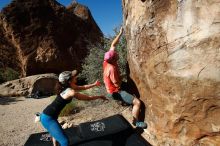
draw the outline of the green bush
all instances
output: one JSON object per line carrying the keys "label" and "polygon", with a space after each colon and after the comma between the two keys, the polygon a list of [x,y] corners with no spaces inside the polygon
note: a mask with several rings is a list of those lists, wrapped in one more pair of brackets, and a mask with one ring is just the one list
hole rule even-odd
{"label": "green bush", "polygon": [[19,78],[19,73],[11,68],[7,68],[9,67],[5,68],[0,68],[0,83],[6,82],[7,81],[14,80]]}
{"label": "green bush", "polygon": [[[91,83],[97,80],[98,78],[102,83],[103,81],[103,76],[102,74],[103,70],[102,66],[105,52],[107,52],[110,48],[112,41],[118,33],[118,31],[116,31],[116,35],[114,37],[104,38],[104,45],[98,45],[89,47],[91,48],[89,53],[85,60],[84,64],[82,66],[82,70],[81,74],[79,74],[78,78],[83,78],[89,83]],[[122,34],[120,41],[117,46],[116,49],[119,55],[118,66],[119,64],[120,71],[122,78],[122,80],[126,80],[126,67],[127,61],[126,54],[127,56],[126,45],[126,40],[124,36]]]}
{"label": "green bush", "polygon": [[76,106],[76,103],[72,101],[71,102],[67,104],[61,112],[59,116],[62,117],[63,116],[67,116],[71,114],[72,112],[73,114],[73,110]]}

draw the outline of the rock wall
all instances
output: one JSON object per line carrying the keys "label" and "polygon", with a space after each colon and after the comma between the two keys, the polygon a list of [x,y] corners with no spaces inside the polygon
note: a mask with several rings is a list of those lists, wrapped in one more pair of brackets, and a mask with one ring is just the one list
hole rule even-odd
{"label": "rock wall", "polygon": [[[22,76],[26,76],[36,74],[53,72],[54,73],[58,73],[64,70],[79,69],[83,60],[87,54],[89,45],[94,44],[101,41],[103,35],[93,18],[88,8],[77,3],[73,3],[67,8],[63,6],[54,0],[13,0],[7,7],[3,8],[0,14],[0,36],[5,39],[0,40],[1,53],[0,58],[6,58],[1,60],[3,64],[9,64],[5,67],[12,67],[16,66],[21,73]],[[10,59],[3,54],[12,54]]]}
{"label": "rock wall", "polygon": [[123,6],[124,24],[127,42],[128,52],[128,60],[130,68],[130,75],[136,84],[139,91],[140,95],[146,106],[146,121],[148,124],[148,140],[154,145],[169,146],[187,146],[189,145],[220,146],[220,52],[220,0],[122,0]]}
{"label": "rock wall", "polygon": [[5,38],[3,31],[0,26],[0,68],[4,68],[8,66],[11,66],[9,67],[16,69],[14,70],[19,70],[19,69],[16,65],[16,64],[18,60],[16,60],[17,56],[16,58],[16,50],[14,46],[9,43],[7,38]]}

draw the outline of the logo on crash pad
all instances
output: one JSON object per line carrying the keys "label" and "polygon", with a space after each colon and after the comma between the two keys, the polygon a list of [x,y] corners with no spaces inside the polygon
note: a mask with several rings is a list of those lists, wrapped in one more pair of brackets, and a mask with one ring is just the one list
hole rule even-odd
{"label": "logo on crash pad", "polygon": [[98,122],[94,123],[90,125],[91,127],[91,131],[97,132],[104,131],[105,127],[105,124],[102,122]]}

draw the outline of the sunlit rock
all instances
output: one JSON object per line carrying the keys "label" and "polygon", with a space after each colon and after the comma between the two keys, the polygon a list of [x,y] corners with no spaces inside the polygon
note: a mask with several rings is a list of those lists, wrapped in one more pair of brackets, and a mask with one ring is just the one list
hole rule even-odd
{"label": "sunlit rock", "polygon": [[1,49],[0,53],[1,62],[0,67],[10,67],[15,69],[20,72],[23,77],[25,76],[43,73],[59,73],[64,70],[81,69],[81,64],[88,52],[88,46],[101,41],[103,34],[95,22],[88,8],[77,3],[72,4],[67,8],[60,4],[54,0],[13,0],[9,5],[2,9],[0,16],[0,45]]}
{"label": "sunlit rock", "polygon": [[151,143],[158,146],[159,145],[185,146],[198,144],[203,145],[219,145],[220,133],[220,39],[220,0],[133,0],[122,0],[123,6],[124,24],[128,49],[128,59],[130,70],[130,75],[136,84],[142,99],[147,107],[145,120],[148,124],[148,138]]}

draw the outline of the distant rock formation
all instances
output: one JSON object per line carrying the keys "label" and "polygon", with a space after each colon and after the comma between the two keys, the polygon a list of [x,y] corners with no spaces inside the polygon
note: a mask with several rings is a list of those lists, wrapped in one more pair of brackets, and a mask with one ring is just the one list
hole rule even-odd
{"label": "distant rock formation", "polygon": [[198,1],[194,0],[122,0],[123,4],[123,9],[124,21],[128,50],[128,60],[130,68],[130,76],[134,81],[146,106],[146,120],[148,123],[148,137],[152,144],[156,146],[164,146],[168,145],[173,146],[210,145],[220,145],[220,50],[220,0],[211,1],[207,0]]}
{"label": "distant rock formation", "polygon": [[0,68],[10,67],[18,71],[19,69],[18,64],[17,66],[18,59],[16,55],[16,48],[10,43],[6,37],[5,38],[4,32],[0,24]]}
{"label": "distant rock formation", "polygon": [[80,69],[81,64],[87,54],[89,45],[97,43],[101,41],[103,35],[93,18],[88,8],[77,3],[74,3],[67,8],[63,6],[54,0],[13,0],[7,7],[3,8],[0,14],[0,60],[1,62],[0,67],[10,67],[14,68],[20,72],[22,76],[26,76],[36,74],[53,72],[54,73],[58,73],[64,70]]}

